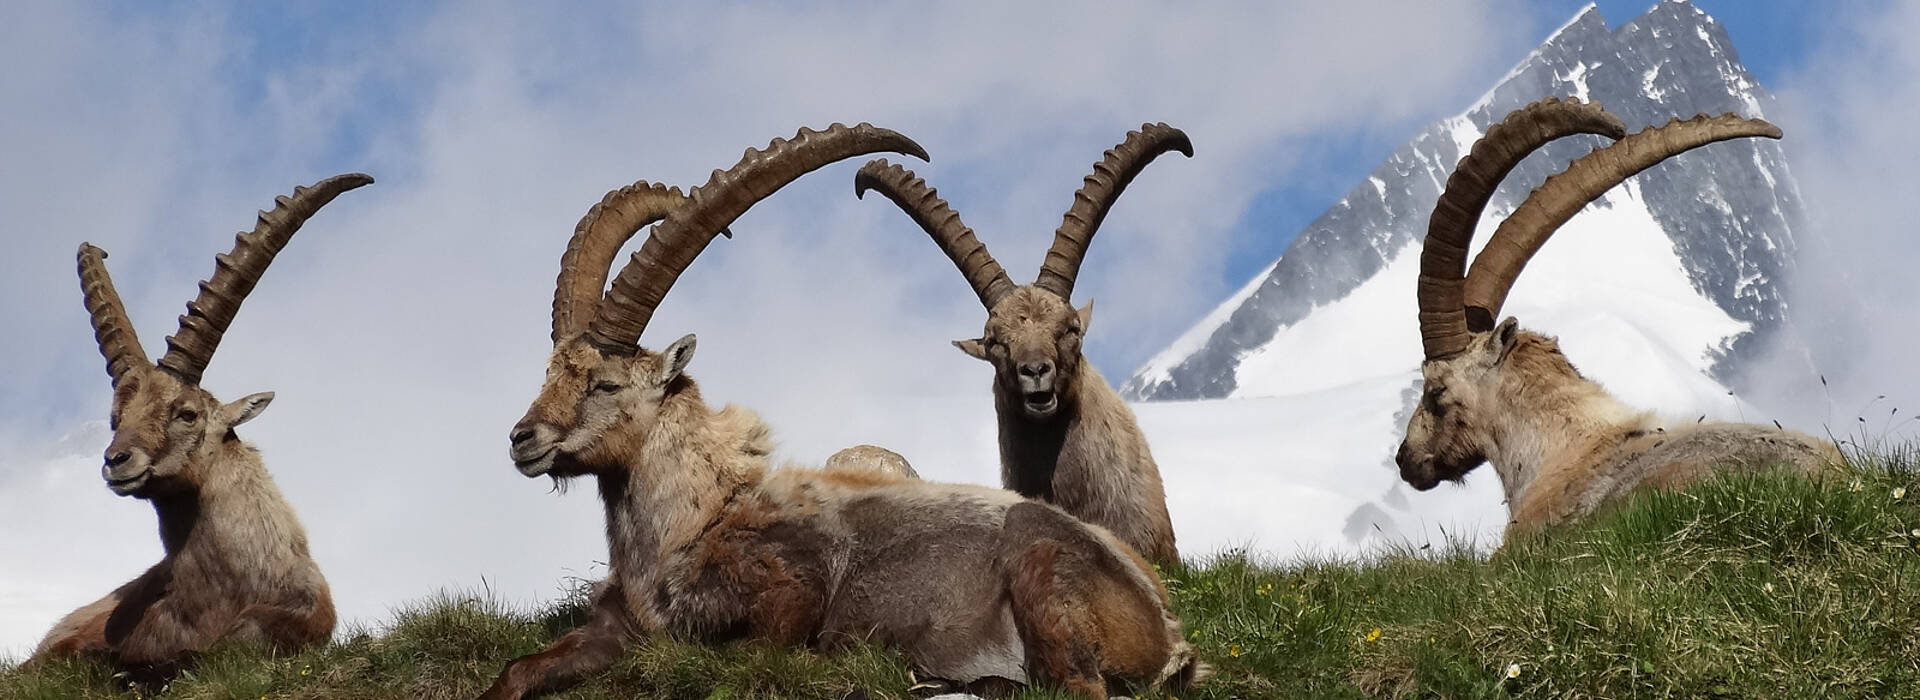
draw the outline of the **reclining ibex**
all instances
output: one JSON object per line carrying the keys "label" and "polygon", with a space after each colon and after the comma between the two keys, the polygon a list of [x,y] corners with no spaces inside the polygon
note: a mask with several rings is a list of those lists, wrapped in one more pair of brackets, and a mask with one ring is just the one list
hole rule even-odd
{"label": "reclining ibex", "polygon": [[670,286],[709,242],[750,206],[806,172],[843,158],[884,150],[926,157],[917,144],[895,132],[864,125],[836,126],[754,151],[683,198],[670,190],[635,207],[633,221],[662,220],[604,294],[598,292],[614,247],[576,255],[582,245],[605,245],[577,235],[564,263],[556,295],[554,347],[541,393],[510,434],[514,466],[526,476],[595,477],[606,508],[609,574],[591,595],[589,620],[545,650],[510,662],[485,698],[517,698],[561,688],[609,666],[630,643],[661,633],[708,641],[747,638],[826,649],[865,639],[899,648],[924,675],[963,682],[992,677],[1057,684],[1092,697],[1104,697],[1109,683],[1141,688],[1202,673],[1150,565],[1109,533],[1050,507],[998,489],[926,482],[862,470],[769,469],[770,430],[752,411],[735,405],[712,411],[684,370],[694,353],[695,336],[687,335],[655,353],[637,341]]}
{"label": "reclining ibex", "polygon": [[[1425,355],[1424,392],[1397,453],[1402,479],[1420,491],[1463,476],[1484,461],[1491,461],[1502,481],[1511,514],[1510,531],[1524,531],[1581,518],[1636,488],[1679,486],[1718,471],[1784,467],[1813,473],[1840,458],[1833,444],[1797,432],[1747,424],[1703,423],[1666,427],[1652,414],[1628,407],[1576,371],[1551,338],[1520,329],[1513,317],[1494,323],[1510,288],[1527,261],[1559,227],[1591,201],[1629,177],[1681,152],[1718,141],[1750,137],[1780,138],[1780,130],[1766,122],[1729,115],[1678,120],[1626,136],[1624,124],[1598,106],[1550,99],[1520,109],[1492,127],[1456,168],[1434,210],[1422,255],[1418,300]],[[1499,227],[1463,278],[1472,230],[1501,179],[1529,153],[1552,140],[1575,133],[1592,133],[1620,139],[1579,159],[1532,192]]]}
{"label": "reclining ibex", "polygon": [[115,494],[149,500],[157,512],[165,557],[141,576],[60,620],[38,646],[33,659],[79,655],[99,657],[143,683],[163,681],[216,642],[239,642],[287,653],[328,640],[336,621],[329,589],[309,551],[304,530],[274,484],[257,451],[238,437],[233,428],[261,414],[274,396],[268,391],[223,404],[199,385],[201,376],[239,307],[273,259],[305,221],[341,193],[373,182],[362,174],[336,176],[278,199],[273,210],[261,213],[253,232],[239,234],[232,253],[216,256],[216,269],[180,320],[179,332],[167,339],[168,351],[156,364],[150,364],[104,265],[105,252],[87,243],[79,248],[78,263],[84,298],[114,389],[111,419],[114,435],[106,450],[102,476]]}
{"label": "reclining ibex", "polygon": [[1091,317],[1092,303],[1076,311],[1069,301],[1086,249],[1108,211],[1132,179],[1157,156],[1174,149],[1190,157],[1193,149],[1185,133],[1164,124],[1147,124],[1105,155],[1076,194],[1033,285],[1017,286],[948,204],[912,172],[881,159],[868,163],[856,175],[856,196],[875,188],[908,213],[959,268],[989,313],[983,337],[953,343],[968,355],[992,363],[1004,487],[1058,505],[1076,517],[1105,527],[1155,562],[1179,561],[1159,471],[1131,410],[1082,353],[1081,342]]}

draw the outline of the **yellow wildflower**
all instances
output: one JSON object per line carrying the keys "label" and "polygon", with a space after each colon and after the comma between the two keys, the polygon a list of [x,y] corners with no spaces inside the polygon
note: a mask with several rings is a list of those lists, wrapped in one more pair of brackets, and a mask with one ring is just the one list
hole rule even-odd
{"label": "yellow wildflower", "polygon": [[1241,653],[1241,647],[1237,644],[1230,644],[1228,652],[1229,656],[1233,658],[1238,658]]}
{"label": "yellow wildflower", "polygon": [[1382,633],[1381,629],[1376,628],[1371,630],[1367,633],[1365,639],[1369,642],[1377,641],[1381,637]]}
{"label": "yellow wildflower", "polygon": [[1903,487],[1895,487],[1891,493],[1893,500],[1899,500],[1903,498],[1906,493],[1906,489]]}

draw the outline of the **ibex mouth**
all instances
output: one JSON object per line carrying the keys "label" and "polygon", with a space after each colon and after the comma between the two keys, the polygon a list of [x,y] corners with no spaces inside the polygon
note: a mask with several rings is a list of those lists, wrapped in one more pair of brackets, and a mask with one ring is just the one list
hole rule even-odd
{"label": "ibex mouth", "polygon": [[1437,487],[1442,480],[1435,476],[1422,474],[1423,475],[1407,475],[1403,473],[1403,480],[1417,491],[1428,491]]}
{"label": "ibex mouth", "polygon": [[538,477],[549,471],[552,465],[552,458],[558,447],[550,447],[537,455],[523,459],[516,457],[513,462],[517,470],[527,477]]}
{"label": "ibex mouth", "polygon": [[105,478],[110,489],[118,495],[128,495],[138,491],[146,482],[152,474],[152,469],[148,468],[136,475],[125,479],[116,479],[110,476]]}
{"label": "ibex mouth", "polygon": [[1025,394],[1023,398],[1025,407],[1031,412],[1040,413],[1049,413],[1058,407],[1058,395],[1052,391],[1036,391]]}

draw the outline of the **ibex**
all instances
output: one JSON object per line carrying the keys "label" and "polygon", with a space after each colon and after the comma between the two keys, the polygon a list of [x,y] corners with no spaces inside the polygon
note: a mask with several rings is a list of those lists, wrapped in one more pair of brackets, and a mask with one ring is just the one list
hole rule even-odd
{"label": "ibex", "polygon": [[591,595],[588,621],[543,651],[511,661],[484,698],[518,698],[559,689],[609,666],[628,645],[657,633],[704,641],[755,639],[825,650],[869,640],[899,648],[922,674],[961,682],[993,678],[1052,683],[1092,697],[1104,697],[1110,684],[1144,687],[1203,674],[1150,565],[1119,540],[1052,507],[999,489],[934,483],[860,470],[769,469],[770,430],[752,411],[738,406],[710,409],[686,369],[696,342],[690,334],[654,353],[637,341],[671,285],[709,242],[751,205],[805,173],[845,157],[885,150],[926,158],[917,144],[897,133],[863,124],[810,132],[756,151],[687,194],[643,185],[632,189],[657,193],[633,204],[622,228],[661,220],[602,297],[598,291],[620,234],[600,236],[587,225],[568,248],[556,293],[554,347],[540,394],[510,433],[512,461],[524,476],[595,477],[606,508],[609,574]]}
{"label": "ibex", "polygon": [[1088,245],[1112,205],[1132,179],[1156,157],[1173,149],[1191,157],[1193,149],[1185,133],[1164,124],[1147,124],[1106,153],[1076,193],[1033,285],[1017,286],[938,193],[910,171],[879,159],[864,165],[855,178],[856,197],[874,188],[905,211],[957,266],[989,313],[983,337],[953,342],[964,353],[992,364],[995,374],[993,393],[998,425],[1003,487],[1057,505],[1082,520],[1103,526],[1155,562],[1179,561],[1159,471],[1132,411],[1082,353],[1082,340],[1092,316],[1092,302],[1076,311],[1069,300]]}
{"label": "ibex", "polygon": [[232,253],[216,256],[216,270],[190,305],[159,363],[150,364],[106,269],[104,251],[86,243],[79,248],[78,266],[85,302],[114,389],[111,419],[114,436],[106,450],[102,476],[113,493],[148,500],[158,515],[164,558],[137,578],[60,620],[37,647],[33,659],[78,655],[101,658],[143,684],[165,680],[215,643],[242,643],[287,653],[327,641],[336,622],[328,586],[309,552],[305,532],[264,467],[257,450],[240,439],[233,429],[262,413],[274,396],[267,391],[224,404],[199,385],[203,372],[239,308],[270,263],[306,220],[341,193],[373,182],[367,175],[351,174],[330,178],[278,200],[273,210],[260,213],[254,230],[238,235]]}
{"label": "ibex", "polygon": [[[1667,427],[1652,414],[1628,407],[1574,369],[1553,338],[1520,329],[1513,317],[1494,323],[1518,273],[1555,230],[1594,199],[1632,175],[1690,149],[1733,138],[1780,137],[1780,131],[1768,122],[1729,114],[1711,118],[1704,115],[1627,135],[1622,122],[1596,105],[1550,99],[1521,108],[1490,128],[1457,167],[1435,207],[1423,250],[1417,295],[1424,348],[1424,390],[1396,456],[1403,480],[1421,491],[1457,479],[1488,460],[1501,478],[1511,513],[1509,532],[1531,530],[1580,518],[1638,488],[1679,486],[1719,471],[1783,467],[1812,473],[1840,460],[1834,445],[1794,431],[1745,424],[1703,423]],[[1578,132],[1619,139],[1577,160],[1533,191],[1501,224],[1467,271],[1466,258],[1474,227],[1498,184],[1523,157],[1548,142]]]}

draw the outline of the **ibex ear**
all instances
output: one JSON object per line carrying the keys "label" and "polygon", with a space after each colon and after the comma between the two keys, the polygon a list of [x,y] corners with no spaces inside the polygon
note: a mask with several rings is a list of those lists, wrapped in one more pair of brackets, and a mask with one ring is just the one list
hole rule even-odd
{"label": "ibex ear", "polygon": [[1093,309],[1093,300],[1089,299],[1087,303],[1077,311],[1082,333],[1089,327]]}
{"label": "ibex ear", "polygon": [[1492,341],[1497,352],[1497,358],[1496,363],[1503,363],[1516,344],[1519,329],[1517,319],[1509,315],[1494,329]]}
{"label": "ibex ear", "polygon": [[986,344],[983,339],[967,339],[952,341],[952,344],[968,355],[977,359],[983,360],[987,360]]}
{"label": "ibex ear", "polygon": [[697,341],[695,334],[687,334],[674,342],[661,352],[660,365],[655,378],[661,386],[670,382],[681,374],[693,356]]}
{"label": "ibex ear", "polygon": [[274,398],[275,394],[271,392],[260,392],[243,397],[220,407],[219,414],[222,423],[230,428],[246,422],[261,414]]}

